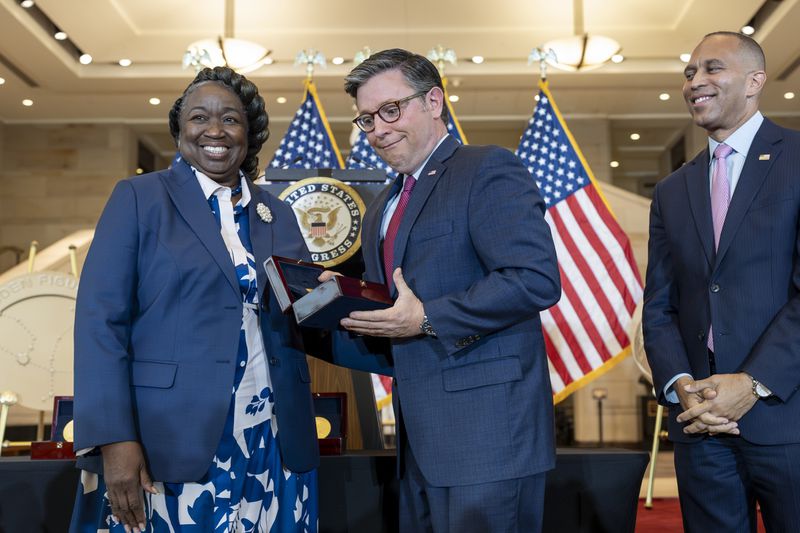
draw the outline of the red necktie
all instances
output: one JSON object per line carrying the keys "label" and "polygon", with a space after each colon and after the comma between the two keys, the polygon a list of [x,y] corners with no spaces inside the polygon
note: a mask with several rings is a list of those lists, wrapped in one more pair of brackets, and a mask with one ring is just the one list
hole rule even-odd
{"label": "red necktie", "polygon": [[394,245],[398,230],[405,210],[407,206],[416,183],[416,179],[412,176],[407,176],[404,182],[403,189],[399,200],[386,232],[383,245],[383,252],[384,268],[386,279],[386,285],[391,288],[394,258]]}

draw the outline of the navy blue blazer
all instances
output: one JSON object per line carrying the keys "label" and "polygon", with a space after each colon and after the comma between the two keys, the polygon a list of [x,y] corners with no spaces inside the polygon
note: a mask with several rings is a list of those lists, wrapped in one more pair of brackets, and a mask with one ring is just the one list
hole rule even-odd
{"label": "navy blue blazer", "polygon": [[[230,403],[242,318],[242,298],[232,262],[197,178],[183,160],[170,169],[123,180],[117,184],[100,219],[81,276],[76,309],[75,336],[75,448],[80,449],[121,441],[140,441],[153,479],[166,482],[196,481],[208,470],[219,442]],[[365,354],[356,343],[337,342],[345,346],[334,358],[330,340],[316,330],[300,330],[289,315],[283,315],[267,283],[263,262],[271,255],[311,259],[291,208],[248,180],[252,198],[248,210],[260,295],[260,322],[274,391],[282,460],[290,471],[309,471],[319,462],[306,352],[362,370],[381,371],[381,360]],[[79,460],[79,467],[100,472],[101,462],[96,456]],[[259,202],[271,209],[273,221],[266,224],[255,212]]]}
{"label": "navy blue blazer", "polygon": [[[560,277],[550,230],[544,219],[545,208],[533,179],[515,155],[499,147],[462,146],[449,135],[433,154],[422,171],[399,228],[394,250],[395,266],[402,267],[405,281],[424,305],[425,312],[439,337],[423,336],[392,340],[391,345],[399,403],[398,411],[415,458],[427,480],[433,485],[448,486],[483,483],[532,475],[554,466],[553,410],[552,395],[539,312],[555,304],[560,296]],[[384,207],[401,186],[397,183],[379,194],[366,214],[362,240],[367,279],[384,283],[380,229]]]}
{"label": "navy blue blazer", "polygon": [[[656,185],[651,208],[648,270],[644,294],[643,327],[645,347],[661,403],[667,403],[662,390],[670,379],[683,371],[698,379],[710,376],[706,334],[713,323],[716,373],[747,372],[772,390],[776,397],[760,401],[738,422],[742,438],[757,444],[800,443],[800,400],[795,393],[800,385],[800,276],[798,226],[800,219],[800,132],[784,129],[765,119],[754,139],[729,206],[717,253],[715,253],[709,189],[709,149]],[[687,443],[699,437],[685,435],[675,418],[681,411],[679,404],[670,405],[669,438]]]}

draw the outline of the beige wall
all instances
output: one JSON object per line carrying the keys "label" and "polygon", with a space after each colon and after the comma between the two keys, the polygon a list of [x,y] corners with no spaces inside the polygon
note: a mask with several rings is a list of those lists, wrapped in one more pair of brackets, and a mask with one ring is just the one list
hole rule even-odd
{"label": "beige wall", "polygon": [[[44,247],[77,230],[93,227],[116,181],[131,174],[135,165],[135,140],[128,127],[115,125],[28,125],[4,124],[0,130],[0,246],[17,246],[27,250],[31,241],[36,240]],[[12,262],[10,253],[0,256],[0,271],[10,268]]]}

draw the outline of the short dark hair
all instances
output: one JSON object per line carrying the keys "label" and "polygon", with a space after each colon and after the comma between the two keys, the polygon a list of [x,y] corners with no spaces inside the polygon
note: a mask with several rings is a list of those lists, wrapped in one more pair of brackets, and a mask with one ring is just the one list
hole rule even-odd
{"label": "short dark hair", "polygon": [[238,96],[244,108],[247,119],[247,137],[248,147],[246,156],[240,168],[243,173],[252,179],[258,175],[258,154],[262,146],[269,137],[269,118],[265,108],[264,99],[259,95],[257,86],[229,67],[215,67],[202,69],[173,105],[169,113],[169,122],[170,132],[177,145],[180,134],[180,114],[186,97],[198,86],[203,83],[210,82],[218,83],[228,88]]}
{"label": "short dark hair", "polygon": [[[345,90],[351,97],[356,98],[358,89],[370,79],[376,75],[386,71],[397,69],[402,73],[409,86],[417,92],[427,92],[434,87],[438,87],[444,92],[442,80],[437,68],[432,62],[423,56],[403,49],[396,48],[381,51],[374,54],[355,67],[351,71],[345,78]],[[443,101],[441,118],[446,125],[450,119],[446,101]]]}
{"label": "short dark hair", "polygon": [[754,59],[759,70],[766,70],[766,61],[764,51],[758,42],[750,36],[738,32],[728,31],[715,31],[704,36],[703,40],[716,36],[724,36],[737,38],[741,49],[742,49]]}

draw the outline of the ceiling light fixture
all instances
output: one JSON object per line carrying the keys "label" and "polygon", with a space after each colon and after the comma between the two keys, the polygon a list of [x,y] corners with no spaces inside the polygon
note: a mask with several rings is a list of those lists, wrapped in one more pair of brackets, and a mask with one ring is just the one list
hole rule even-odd
{"label": "ceiling light fixture", "polygon": [[23,0],[20,4],[21,7],[28,9],[34,6],[34,1],[32,0]]}
{"label": "ceiling light fixture", "polygon": [[785,99],[790,100],[794,98],[795,97],[795,93],[790,91],[791,92],[787,92],[783,95]]}
{"label": "ceiling light fixture", "polygon": [[332,58],[331,63],[335,65],[342,65],[344,62],[345,61],[343,57],[338,56]]}
{"label": "ceiling light fixture", "polygon": [[22,105],[28,107],[32,106],[34,102],[30,99],[23,99],[22,101]]}
{"label": "ceiling light fixture", "polygon": [[132,60],[125,58],[119,60],[118,64],[123,67],[127,67],[131,66],[132,62]]}
{"label": "ceiling light fixture", "polygon": [[662,101],[666,101],[670,99],[670,95],[667,93],[662,93],[659,95],[659,99]]}
{"label": "ceiling light fixture", "polygon": [[160,105],[161,101],[159,98],[155,97],[152,97],[149,99],[149,103],[154,106]]}
{"label": "ceiling light fixture", "polygon": [[248,73],[256,70],[262,66],[271,62],[268,57],[271,51],[256,43],[250,41],[234,38],[234,22],[235,0],[225,0],[224,36],[213,39],[206,39],[194,42],[189,45],[183,57],[183,68],[194,67],[197,72],[206,67],[227,66],[240,73]]}
{"label": "ceiling light fixture", "polygon": [[689,53],[681,53],[679,57],[682,62],[687,63],[691,58],[691,54]]}
{"label": "ceiling light fixture", "polygon": [[5,79],[1,77],[0,78],[0,85],[3,85],[5,83]]}
{"label": "ceiling light fixture", "polygon": [[66,40],[68,36],[65,32],[61,31],[58,31],[54,33],[54,38],[57,40],[62,41]]}
{"label": "ceiling light fixture", "polygon": [[638,141],[641,137],[639,133],[631,133],[630,135],[630,139],[634,141]]}
{"label": "ceiling light fixture", "polygon": [[474,64],[481,64],[483,63],[485,59],[484,57],[479,55],[476,55],[472,57],[471,60]]}
{"label": "ceiling light fixture", "polygon": [[460,99],[460,97],[459,96],[455,94],[452,94],[448,96],[448,98],[450,102],[455,103],[459,101]]}
{"label": "ceiling light fixture", "polygon": [[555,54],[555,60],[546,57],[548,63],[557,68],[569,71],[583,71],[598,68],[607,62],[621,50],[618,42],[612,38],[600,35],[589,35],[584,29],[584,19],[583,0],[573,0],[574,35],[571,37],[553,40],[545,43],[541,48],[546,51],[551,49]]}
{"label": "ceiling light fixture", "polygon": [[287,98],[282,96],[280,96],[276,98],[276,102],[279,104],[284,104],[287,102]]}
{"label": "ceiling light fixture", "polygon": [[612,62],[617,64],[622,63],[625,59],[625,57],[621,54],[614,54],[611,58]]}
{"label": "ceiling light fixture", "polygon": [[743,26],[740,31],[744,34],[750,36],[748,35],[752,35],[755,33],[755,29],[752,25],[748,24],[744,26]]}
{"label": "ceiling light fixture", "polygon": [[79,58],[79,62],[84,65],[89,65],[93,60],[92,56],[90,54],[84,53]]}
{"label": "ceiling light fixture", "polygon": [[619,161],[613,160],[611,162],[610,160],[609,166],[612,168],[618,168],[620,165]]}

